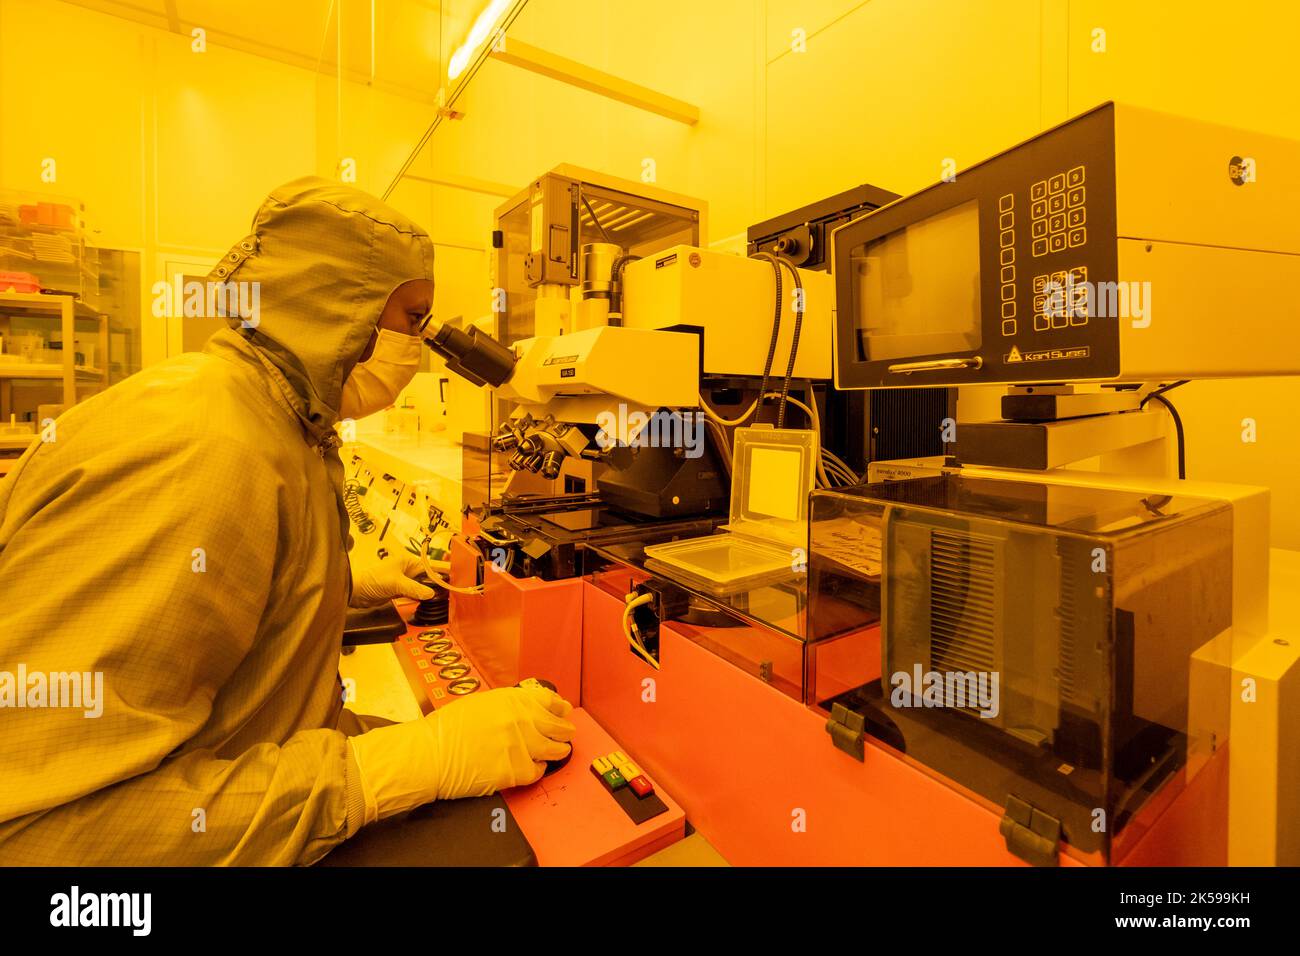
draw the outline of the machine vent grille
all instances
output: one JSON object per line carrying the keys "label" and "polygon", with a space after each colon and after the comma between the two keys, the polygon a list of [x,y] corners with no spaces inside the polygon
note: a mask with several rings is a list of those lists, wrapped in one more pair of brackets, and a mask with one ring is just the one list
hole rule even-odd
{"label": "machine vent grille", "polygon": [[[657,218],[653,211],[640,208],[636,208],[599,198],[589,199],[601,227],[608,233],[617,233],[636,228],[644,228]],[[581,225],[584,232],[598,230],[597,221],[585,207],[580,214]]]}
{"label": "machine vent grille", "polygon": [[943,443],[942,423],[950,414],[951,390],[943,388],[915,388],[911,389],[880,389],[869,392],[869,458],[876,461],[945,455],[949,450]]}
{"label": "machine vent grille", "polygon": [[931,531],[930,568],[930,667],[936,671],[964,671],[989,672],[997,670],[995,639],[997,624],[997,555],[993,541],[938,529]]}
{"label": "machine vent grille", "polygon": [[1059,674],[1059,692],[1062,702],[1071,701],[1075,698],[1077,675],[1076,644],[1076,623],[1078,612],[1076,597],[1078,593],[1078,562],[1070,559],[1069,555],[1062,553],[1058,543],[1060,579],[1059,612],[1057,616],[1060,629]]}

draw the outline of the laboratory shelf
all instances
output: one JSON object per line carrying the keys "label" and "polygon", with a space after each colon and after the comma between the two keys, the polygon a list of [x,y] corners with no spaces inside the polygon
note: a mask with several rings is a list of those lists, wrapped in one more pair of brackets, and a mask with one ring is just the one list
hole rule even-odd
{"label": "laboratory shelf", "polygon": [[94,323],[97,329],[96,338],[97,356],[107,359],[109,346],[109,320],[106,314],[98,312],[74,296],[63,294],[0,292],[0,336],[9,342],[13,318],[40,319],[57,323],[63,348],[63,361],[56,363],[14,361],[12,357],[0,359],[0,417],[7,418],[13,411],[13,385],[14,381],[33,380],[62,381],[62,404],[66,408],[77,403],[79,386],[95,384],[106,388],[109,383],[107,363],[97,367],[76,365],[77,324]]}

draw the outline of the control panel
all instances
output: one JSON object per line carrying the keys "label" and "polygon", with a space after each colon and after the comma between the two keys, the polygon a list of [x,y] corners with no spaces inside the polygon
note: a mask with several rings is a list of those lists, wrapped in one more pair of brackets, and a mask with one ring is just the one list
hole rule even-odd
{"label": "control panel", "polygon": [[[1116,277],[1113,190],[1113,158],[1088,156],[1106,143],[1105,113],[1091,114],[988,162],[988,173],[1009,178],[1009,188],[998,196],[997,232],[999,272],[996,335],[991,321],[982,322],[981,375],[971,381],[1047,381],[1107,377],[1118,373],[1118,327],[1115,317],[1103,313]],[[1089,189],[1095,194],[1094,240],[1089,243]],[[1097,281],[1109,282],[1100,296],[1093,293]],[[1024,216],[1021,230],[1013,227],[1017,210]]]}
{"label": "control panel", "polygon": [[399,660],[414,690],[435,709],[457,698],[467,696],[484,689],[485,685],[481,676],[471,659],[451,636],[449,628],[444,626],[418,630],[412,627],[395,647]]}
{"label": "control panel", "polygon": [[435,481],[406,481],[373,465],[359,452],[354,451],[345,457],[344,507],[349,516],[354,546],[392,553],[402,550],[419,555],[427,542],[429,553],[436,558],[445,550],[452,534],[459,526],[459,516],[444,509],[445,487]]}
{"label": "control panel", "polygon": [[836,381],[839,388],[918,387],[939,385],[1111,379],[1119,373],[1119,327],[1107,307],[1115,304],[1118,266],[1113,108],[1108,104],[835,231],[833,252],[836,283]]}

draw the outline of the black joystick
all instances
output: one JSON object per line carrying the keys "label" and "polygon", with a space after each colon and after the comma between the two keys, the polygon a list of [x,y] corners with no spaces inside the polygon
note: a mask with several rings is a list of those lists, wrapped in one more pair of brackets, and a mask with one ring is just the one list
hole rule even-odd
{"label": "black joystick", "polygon": [[[549,776],[564,767],[571,759],[574,750],[571,743],[569,753],[560,759],[546,761],[547,767],[542,776]],[[525,679],[515,686],[521,687],[525,686],[530,682],[537,684],[553,692],[558,693],[556,686],[548,680],[534,677]]]}

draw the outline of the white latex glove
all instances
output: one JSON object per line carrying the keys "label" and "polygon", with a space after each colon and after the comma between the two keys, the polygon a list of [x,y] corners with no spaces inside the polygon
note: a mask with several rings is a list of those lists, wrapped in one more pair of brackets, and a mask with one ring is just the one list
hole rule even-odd
{"label": "white latex glove", "polygon": [[350,605],[357,608],[373,606],[394,598],[402,597],[424,600],[434,596],[434,588],[419,583],[414,578],[423,568],[420,558],[404,550],[399,550],[381,559],[377,557],[364,558],[357,548],[348,554],[353,578]]}
{"label": "white latex glove", "polygon": [[562,759],[570,752],[575,726],[566,718],[573,706],[554,692],[537,684],[522,687],[494,689],[453,702],[418,720],[378,728],[348,739],[361,774],[367,809],[366,823],[400,813],[434,800],[488,795],[501,789],[536,782],[545,772],[545,761]]}

